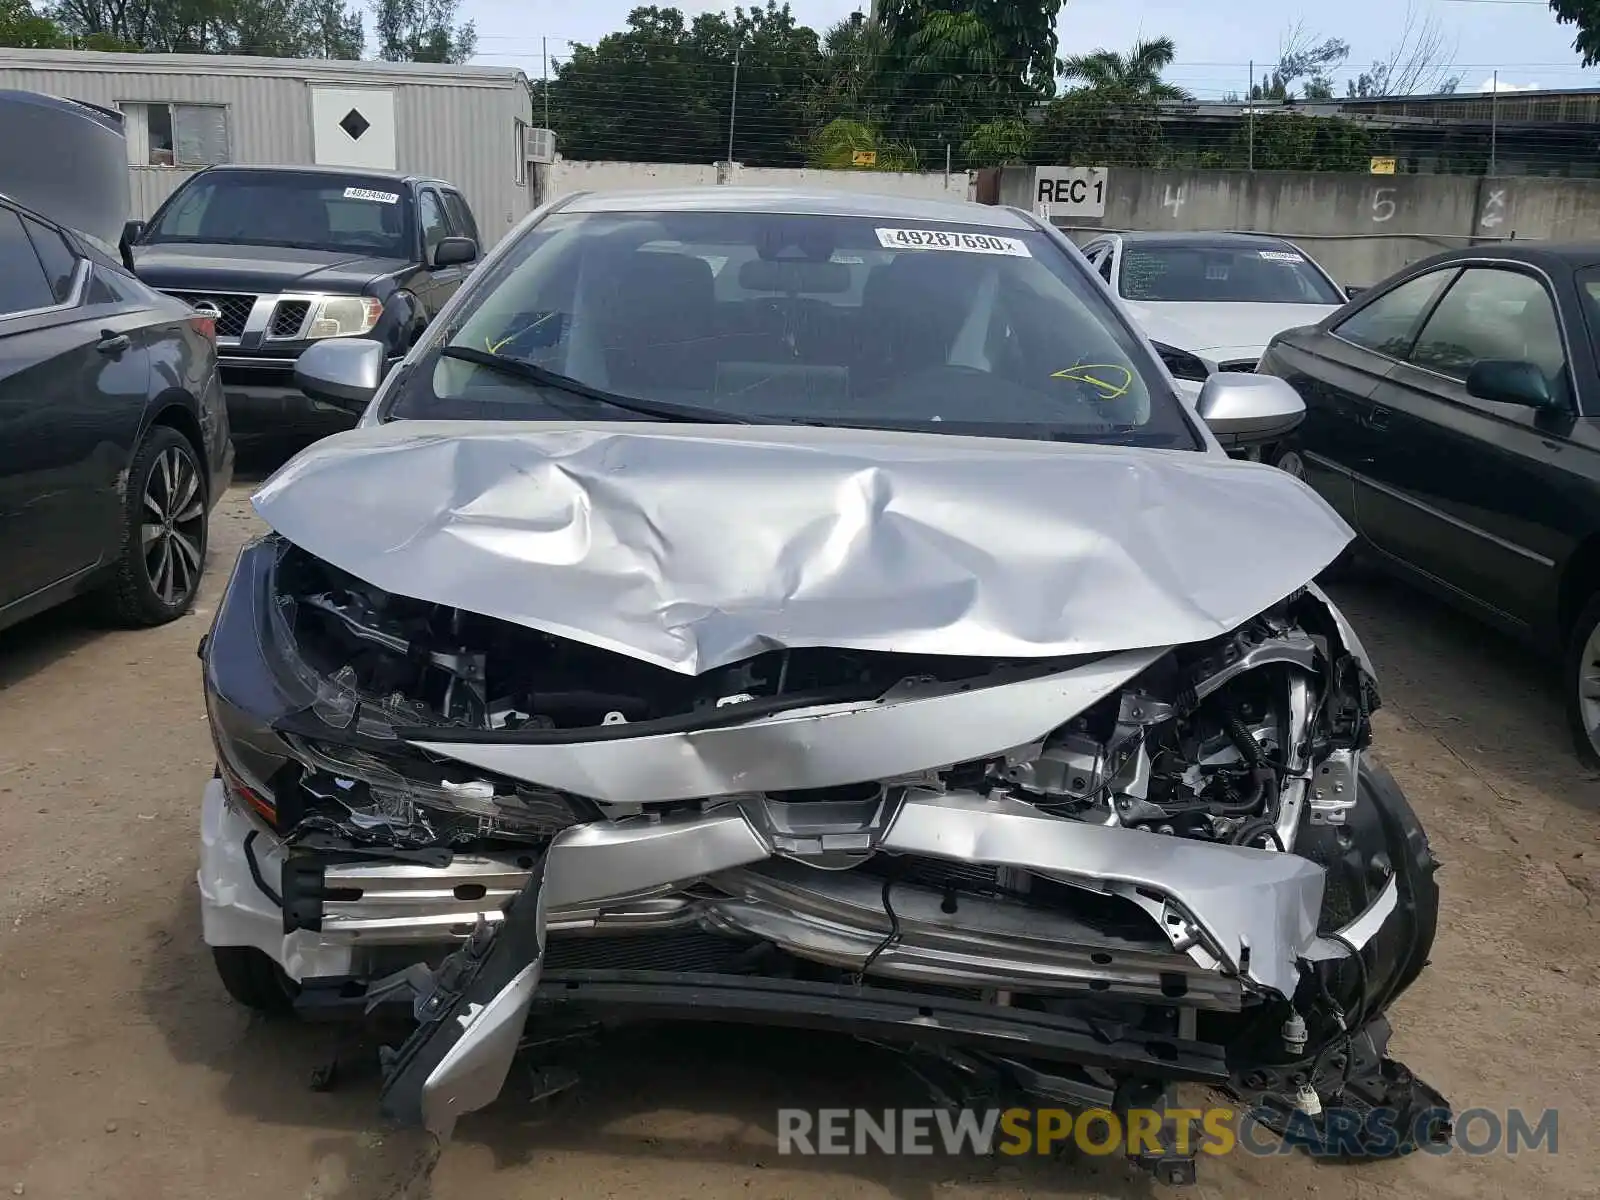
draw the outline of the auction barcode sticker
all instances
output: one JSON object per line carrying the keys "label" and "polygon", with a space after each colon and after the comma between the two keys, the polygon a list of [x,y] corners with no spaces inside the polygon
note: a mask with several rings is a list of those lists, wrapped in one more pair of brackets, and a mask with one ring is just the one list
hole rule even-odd
{"label": "auction barcode sticker", "polygon": [[383,191],[354,187],[347,187],[343,194],[344,198],[373,201],[386,204],[397,204],[400,198],[398,194]]}
{"label": "auction barcode sticker", "polygon": [[987,234],[940,231],[936,230],[880,228],[876,230],[880,245],[887,249],[925,249],[1031,258],[1031,253],[1025,243],[1018,239]]}
{"label": "auction barcode sticker", "polygon": [[1304,257],[1298,253],[1285,251],[1261,250],[1258,255],[1262,260],[1291,263],[1304,263]]}

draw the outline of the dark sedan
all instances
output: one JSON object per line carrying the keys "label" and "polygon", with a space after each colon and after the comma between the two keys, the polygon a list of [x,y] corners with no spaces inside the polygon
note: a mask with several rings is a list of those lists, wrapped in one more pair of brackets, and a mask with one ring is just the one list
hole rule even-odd
{"label": "dark sedan", "polygon": [[1312,327],[1285,332],[1272,342],[1259,368],[1291,381],[1307,404],[1308,418],[1275,455],[1280,465],[1306,479],[1352,524],[1372,559],[1561,658],[1563,693],[1578,753],[1600,767],[1600,386],[1594,340],[1600,329],[1600,246],[1509,245],[1449,251],[1418,263]]}
{"label": "dark sedan", "polygon": [[154,625],[179,617],[193,604],[203,569],[209,510],[230,480],[233,454],[217,367],[213,321],[148,288],[72,232],[0,195],[0,628],[85,591],[98,591],[112,617],[122,624]]}

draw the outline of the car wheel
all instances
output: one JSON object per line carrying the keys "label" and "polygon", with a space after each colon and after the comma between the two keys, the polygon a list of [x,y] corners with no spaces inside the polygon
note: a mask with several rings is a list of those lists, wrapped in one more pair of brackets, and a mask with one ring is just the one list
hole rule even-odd
{"label": "car wheel", "polygon": [[254,947],[213,947],[212,952],[216,971],[228,994],[237,1002],[255,1011],[272,1016],[292,1016],[299,987],[265,953]]}
{"label": "car wheel", "polygon": [[1298,452],[1291,450],[1279,452],[1272,460],[1273,465],[1303,482],[1307,482],[1307,473],[1303,459]]}
{"label": "car wheel", "polygon": [[183,615],[192,606],[199,588],[205,558],[208,529],[207,484],[197,456],[187,439],[171,427],[155,426],[135,453],[129,473],[125,502],[123,543],[114,578],[104,594],[111,618],[120,624],[138,627],[161,625]]}
{"label": "car wheel", "polygon": [[1578,756],[1591,768],[1600,768],[1600,593],[1589,600],[1571,630],[1562,675],[1563,685],[1570,728]]}

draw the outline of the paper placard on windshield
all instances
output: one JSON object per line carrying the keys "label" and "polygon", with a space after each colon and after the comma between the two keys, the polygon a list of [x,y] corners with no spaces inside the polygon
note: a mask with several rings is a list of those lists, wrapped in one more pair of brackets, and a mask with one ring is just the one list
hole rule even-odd
{"label": "paper placard on windshield", "polygon": [[919,249],[988,254],[1015,257],[1032,257],[1027,245],[1019,239],[987,234],[899,228],[880,228],[875,231],[881,246],[887,249]]}
{"label": "paper placard on windshield", "polygon": [[1291,263],[1301,263],[1305,261],[1302,255],[1297,252],[1269,250],[1260,250],[1259,257],[1264,260],[1269,261]]}
{"label": "paper placard on windshield", "polygon": [[347,187],[343,193],[344,198],[370,201],[387,204],[395,204],[399,202],[400,198],[399,194],[388,192],[356,187]]}

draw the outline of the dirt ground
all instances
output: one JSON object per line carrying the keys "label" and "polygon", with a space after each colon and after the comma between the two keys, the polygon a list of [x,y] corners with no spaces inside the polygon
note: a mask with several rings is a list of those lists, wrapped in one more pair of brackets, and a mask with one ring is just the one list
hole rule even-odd
{"label": "dirt ground", "polygon": [[[667,1028],[615,1037],[589,1056],[582,1086],[552,1107],[532,1106],[511,1087],[495,1108],[465,1120],[443,1152],[378,1124],[373,1076],[322,1095],[308,1081],[334,1046],[329,1029],[254,1020],[224,996],[200,940],[194,879],[199,796],[213,764],[194,653],[239,547],[257,527],[241,486],[218,509],[206,590],[195,614],[159,631],[105,632],[73,606],[0,635],[0,1192],[34,1197],[271,1200],[500,1200],[514,1197],[793,1198],[1141,1197],[1159,1190],[1112,1159],[1051,1162],[930,1158],[779,1158],[774,1149],[778,1106],[925,1105],[925,1094],[856,1043],[817,1036]],[[1444,914],[1431,968],[1395,1010],[1396,1053],[1461,1107],[1560,1109],[1558,1153],[1427,1156],[1358,1168],[1318,1165],[1304,1157],[1204,1159],[1195,1196],[1354,1199],[1385,1194],[1476,1200],[1519,1193],[1599,1198],[1600,962],[1600,781],[1575,767],[1545,674],[1511,645],[1396,585],[1365,579],[1338,592],[1380,666],[1386,704],[1379,716],[1379,753],[1409,792],[1443,861]]]}

